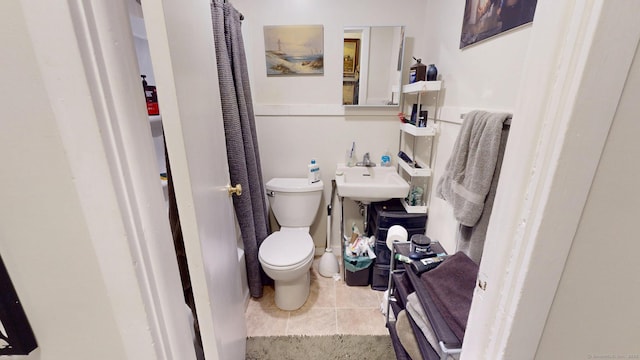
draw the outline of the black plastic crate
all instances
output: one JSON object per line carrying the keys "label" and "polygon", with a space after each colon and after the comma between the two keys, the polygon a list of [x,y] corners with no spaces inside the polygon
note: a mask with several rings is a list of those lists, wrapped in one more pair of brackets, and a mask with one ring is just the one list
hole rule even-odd
{"label": "black plastic crate", "polygon": [[386,240],[376,240],[375,247],[374,252],[375,250],[376,258],[376,264],[383,264],[388,265],[390,264],[391,252],[386,243]]}
{"label": "black plastic crate", "polygon": [[381,265],[377,264],[373,266],[373,270],[371,280],[371,289],[376,290],[382,291],[387,290],[388,286],[389,276],[389,269],[390,269],[389,265]]}
{"label": "black plastic crate", "polygon": [[370,212],[368,221],[373,222],[375,227],[384,228],[388,228],[394,225],[401,225],[406,228],[426,228],[427,214],[421,214],[407,213],[398,198],[384,202],[375,203],[371,205],[372,211]]}

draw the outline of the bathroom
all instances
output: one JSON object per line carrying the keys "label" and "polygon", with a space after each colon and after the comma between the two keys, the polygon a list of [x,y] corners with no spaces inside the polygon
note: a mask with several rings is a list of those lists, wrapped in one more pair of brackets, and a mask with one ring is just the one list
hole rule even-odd
{"label": "bathroom", "polygon": [[[521,98],[526,95],[529,101],[535,102],[535,95],[545,91],[530,91],[520,83],[538,79],[523,72],[531,65],[526,55],[531,49],[546,49],[540,43],[554,37],[547,32],[533,38],[535,26],[522,28],[463,51],[458,49],[461,19],[464,4],[441,1],[408,1],[397,7],[386,1],[315,3],[300,2],[284,7],[268,2],[237,1],[231,3],[245,15],[243,30],[249,63],[264,179],[279,176],[304,176],[307,162],[313,157],[320,163],[324,184],[330,184],[333,166],[344,158],[344,150],[355,140],[359,155],[368,150],[376,160],[383,152],[397,148],[397,124],[394,112],[380,114],[374,109],[357,109],[341,115],[340,96],[340,62],[325,61],[325,74],[321,77],[271,79],[264,74],[264,57],[261,51],[263,25],[284,24],[323,24],[325,37],[325,59],[341,54],[341,33],[344,26],[369,24],[384,25],[405,25],[411,54],[438,65],[441,79],[446,82],[441,117],[452,121],[441,125],[437,165],[442,166],[455,139],[460,114],[474,108],[520,111],[541,115],[540,110],[532,109]],[[454,223],[445,205],[434,199],[430,211],[428,234],[452,249]],[[531,154],[535,148],[525,134],[538,134],[543,131],[529,121],[512,129],[522,142],[521,149],[515,148],[511,156]],[[7,249],[14,255],[40,272],[48,271],[61,276],[72,276],[72,272],[60,272],[59,267],[42,268],[19,244],[3,243],[3,250]],[[323,209],[329,199],[330,189],[325,186],[324,197],[312,233],[318,254],[322,251],[326,236]],[[538,1],[543,14],[534,24],[542,23],[552,30],[562,29],[557,18],[552,14],[555,7],[552,2]],[[38,19],[38,9],[33,5],[24,5],[26,10],[10,8],[4,13]],[[46,283],[35,280],[35,273],[24,272],[30,276],[16,276],[24,285],[33,282],[42,285],[41,295],[46,296]],[[559,342],[550,336],[554,329],[545,329],[544,347],[547,351]],[[68,315],[72,314],[61,297],[53,296],[48,299]],[[43,325],[45,316],[35,316],[36,335],[53,321]],[[525,191],[520,184],[507,184],[507,189],[519,194]],[[494,274],[504,271],[503,261],[496,260],[496,266],[488,270]],[[39,337],[43,350],[54,347],[48,337]],[[104,281],[97,271],[84,271],[85,276]],[[508,227],[517,221],[512,218],[498,222],[498,226]],[[8,261],[9,270],[21,268],[21,262]],[[27,296],[26,304],[32,308],[39,309],[36,301]],[[96,319],[96,324],[114,322],[115,316],[106,320]],[[631,353],[628,347],[618,347],[617,353]],[[549,69],[544,57],[537,66]],[[352,208],[347,211],[357,219],[357,210]],[[68,258],[68,266],[76,265],[75,258]],[[509,179],[518,183],[518,171]],[[114,290],[112,283],[99,291]],[[89,328],[84,330],[88,334],[101,334]],[[579,344],[584,337],[576,336],[574,342]],[[86,309],[92,309],[88,304],[75,305]],[[561,316],[556,314],[555,321],[562,323]],[[518,159],[508,159],[510,164],[517,163]],[[583,262],[590,257],[583,253]],[[65,151],[74,152],[73,145]],[[561,304],[553,305],[567,311]],[[8,223],[2,228],[13,229]],[[55,176],[51,181],[62,182]],[[523,119],[533,120],[525,115],[521,115]],[[25,143],[36,140],[24,138]],[[7,169],[14,169],[12,161]],[[552,299],[555,288],[548,295]],[[619,314],[615,320],[623,322]],[[79,219],[84,214],[78,209]],[[62,256],[62,251],[51,251]],[[102,258],[102,266],[108,266]],[[88,133],[93,130],[81,128]]]}
{"label": "bathroom", "polygon": [[[325,210],[331,192],[329,187],[335,164],[344,160],[344,149],[355,141],[359,156],[368,151],[376,161],[384,152],[398,148],[397,124],[394,117],[395,111],[375,108],[345,109],[339,105],[340,93],[339,87],[341,75],[340,62],[325,61],[325,72],[323,76],[297,77],[268,77],[264,68],[263,45],[263,26],[289,24],[323,24],[325,60],[342,53],[341,39],[343,27],[357,25],[406,25],[407,46],[404,65],[405,70],[413,63],[411,56],[422,57],[426,63],[437,63],[441,78],[446,84],[440,111],[440,125],[435,172],[442,171],[460,127],[460,115],[474,108],[508,111],[513,111],[517,105],[519,88],[532,29],[527,26],[463,50],[458,49],[464,4],[435,1],[413,1],[391,8],[386,1],[363,4],[358,2],[340,3],[341,12],[336,13],[333,7],[325,3],[307,2],[293,6],[281,7],[269,2],[256,3],[240,0],[231,2],[244,15],[243,32],[249,68],[264,178],[304,176],[308,161],[313,158],[320,164],[325,187],[324,198],[311,231],[318,255],[322,253],[326,239]],[[456,222],[447,203],[432,196],[427,234],[443,243],[447,250],[452,251],[455,247]],[[347,200],[345,204],[348,224],[360,221],[361,217],[355,204]],[[338,223],[334,221],[332,239],[339,239]],[[504,57],[495,57],[502,53],[509,53]],[[368,11],[360,11],[364,5]]]}
{"label": "bathroom", "polygon": [[[305,176],[306,165],[313,157],[320,165],[325,189],[323,202],[312,230],[319,255],[323,249],[325,238],[325,208],[331,192],[329,187],[337,163],[344,162],[345,151],[355,141],[358,160],[367,151],[378,164],[385,151],[395,152],[398,148],[399,133],[396,114],[399,109],[363,108],[342,108],[341,103],[342,62],[332,60],[341,58],[344,27],[368,25],[405,25],[406,46],[404,58],[404,82],[408,81],[408,68],[415,62],[411,57],[422,58],[425,64],[435,63],[439,68],[440,78],[447,86],[441,97],[440,119],[448,120],[440,122],[435,173],[441,171],[447,160],[460,127],[460,114],[465,113],[473,107],[496,110],[513,110],[517,100],[516,88],[519,84],[531,29],[526,27],[475,47],[459,50],[460,33],[464,2],[425,1],[409,1],[396,5],[386,1],[363,2],[353,1],[336,3],[318,2],[301,2],[293,6],[278,6],[273,2],[230,1],[244,15],[243,32],[256,115],[256,122],[264,178]],[[263,51],[263,26],[289,24],[323,24],[324,39],[325,73],[320,77],[270,77],[266,75]],[[445,201],[432,197],[427,232],[429,236],[442,242],[449,252],[454,250],[456,223]],[[346,224],[350,226],[355,221],[362,230],[362,218],[355,203],[345,199]],[[336,220],[333,225],[332,239],[340,239],[339,224]],[[496,58],[495,54],[508,52],[510,56]]]}
{"label": "bathroom", "polygon": [[[368,151],[374,161],[379,162],[381,154],[398,150],[397,108],[364,107],[347,109],[340,104],[342,74],[341,63],[343,31],[345,27],[361,25],[405,25],[404,82],[408,81],[408,68],[415,62],[412,57],[423,58],[425,63],[436,63],[440,70],[440,79],[447,85],[441,98],[440,117],[440,130],[437,145],[436,174],[444,167],[460,127],[460,114],[469,111],[471,106],[495,110],[513,110],[518,94],[513,90],[519,83],[531,28],[527,26],[481,45],[459,51],[460,26],[451,26],[455,22],[461,24],[464,5],[439,2],[409,1],[395,8],[384,1],[342,3],[338,13],[324,2],[306,2],[293,6],[282,7],[270,2],[231,1],[244,16],[243,34],[251,83],[264,181],[276,177],[304,177],[308,161],[313,158],[320,164],[322,179],[325,186],[323,199],[311,230],[318,256],[323,253],[326,239],[326,206],[330,200],[331,184],[336,164],[344,161],[344,152],[352,143],[356,143],[356,156],[360,159]],[[264,60],[264,25],[319,24],[323,26],[325,67],[323,76],[293,76],[275,77],[266,75]],[[441,242],[450,253],[455,249],[455,222],[447,203],[432,196],[427,234]],[[362,230],[363,221],[356,203],[347,199],[344,203],[346,224],[357,223]],[[334,253],[339,254],[339,218],[334,215],[333,234]],[[495,52],[507,52],[513,55],[495,61]],[[475,71],[480,64],[484,71]],[[365,5],[368,11],[359,11]],[[245,288],[245,299],[249,291]]]}

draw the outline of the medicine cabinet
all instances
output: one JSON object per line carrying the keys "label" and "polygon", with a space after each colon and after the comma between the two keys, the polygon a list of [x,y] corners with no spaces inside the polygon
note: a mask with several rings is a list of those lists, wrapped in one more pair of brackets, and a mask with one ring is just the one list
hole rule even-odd
{"label": "medicine cabinet", "polygon": [[343,106],[353,106],[398,107],[399,103],[404,47],[404,26],[355,26],[344,28],[343,75]]}

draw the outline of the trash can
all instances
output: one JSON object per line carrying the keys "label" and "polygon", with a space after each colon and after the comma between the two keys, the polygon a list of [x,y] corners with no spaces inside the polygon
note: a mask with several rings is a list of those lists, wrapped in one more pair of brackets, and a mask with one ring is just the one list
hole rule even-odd
{"label": "trash can", "polygon": [[366,256],[360,256],[354,257],[350,256],[345,253],[344,256],[345,278],[346,284],[350,286],[368,286],[370,283],[371,266],[374,260]]}

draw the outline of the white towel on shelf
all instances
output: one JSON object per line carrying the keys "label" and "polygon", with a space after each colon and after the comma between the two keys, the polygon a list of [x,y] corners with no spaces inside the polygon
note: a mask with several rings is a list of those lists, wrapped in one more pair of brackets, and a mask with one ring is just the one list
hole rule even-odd
{"label": "white towel on shelf", "polygon": [[407,297],[406,306],[405,304],[406,309],[429,343],[434,349],[438,350],[439,348],[438,341],[436,337],[430,322],[415,292],[411,292]]}
{"label": "white towel on shelf", "polygon": [[475,225],[482,214],[486,197],[490,189],[497,162],[503,123],[512,115],[505,113],[493,113],[482,111],[472,111],[466,115],[460,131],[454,145],[453,151],[439,180],[436,190],[436,195],[452,205],[455,218],[462,225],[471,227]]}

